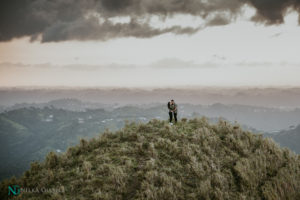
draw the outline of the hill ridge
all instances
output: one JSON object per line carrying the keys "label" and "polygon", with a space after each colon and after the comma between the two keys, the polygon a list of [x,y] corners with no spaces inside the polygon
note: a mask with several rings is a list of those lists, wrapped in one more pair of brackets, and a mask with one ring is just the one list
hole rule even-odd
{"label": "hill ridge", "polygon": [[22,188],[51,188],[57,189],[50,192],[21,192],[15,199],[33,199],[37,198],[52,199],[183,199],[300,199],[300,157],[287,149],[282,149],[270,139],[242,130],[238,124],[233,125],[221,120],[216,124],[209,124],[206,118],[188,120],[184,119],[174,126],[170,126],[166,121],[152,120],[145,124],[141,123],[128,123],[121,129],[113,133],[107,130],[100,136],[89,141],[81,139],[79,145],[69,148],[65,154],[57,155],[52,152],[47,155],[45,162],[41,163],[32,163],[30,170],[26,171],[22,177],[18,179],[14,178],[1,182],[1,199],[7,198],[7,188],[11,185],[18,185]]}

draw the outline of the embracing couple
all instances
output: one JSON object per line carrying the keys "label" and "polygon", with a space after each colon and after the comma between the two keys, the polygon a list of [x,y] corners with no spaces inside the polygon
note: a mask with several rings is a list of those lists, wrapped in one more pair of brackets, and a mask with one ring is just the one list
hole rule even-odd
{"label": "embracing couple", "polygon": [[173,99],[169,102],[168,103],[169,117],[169,121],[172,126],[173,122],[172,124],[173,115],[174,117],[175,123],[177,123],[177,105]]}

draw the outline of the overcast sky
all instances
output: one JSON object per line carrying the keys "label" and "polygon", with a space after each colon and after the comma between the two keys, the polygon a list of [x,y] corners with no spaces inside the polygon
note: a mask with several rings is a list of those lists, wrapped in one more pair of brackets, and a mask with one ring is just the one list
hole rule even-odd
{"label": "overcast sky", "polygon": [[83,86],[154,87],[177,86],[300,86],[300,28],[299,24],[300,0],[209,0],[188,0],[184,1],[166,0],[56,0],[50,1],[46,0],[30,1],[5,0],[0,2],[0,86]]}

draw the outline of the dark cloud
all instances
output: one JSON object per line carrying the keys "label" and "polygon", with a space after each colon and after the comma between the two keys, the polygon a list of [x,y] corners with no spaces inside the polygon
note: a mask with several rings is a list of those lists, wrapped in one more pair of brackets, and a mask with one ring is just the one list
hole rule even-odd
{"label": "dark cloud", "polygon": [[197,32],[200,28],[190,28],[192,27],[183,28],[179,26],[173,26],[168,28],[162,29],[157,29],[152,27],[146,23],[139,23],[133,19],[128,23],[117,23],[115,24],[109,21],[106,21],[100,24],[98,19],[94,18],[90,18],[86,20],[78,20],[74,22],[69,23],[59,22],[52,26],[46,29],[43,33],[42,42],[60,41],[69,40],[106,40],[114,38],[126,37],[149,38],[158,35],[171,32],[175,34],[191,34]]}
{"label": "dark cloud", "polygon": [[226,15],[216,15],[215,17],[210,20],[207,21],[206,25],[209,26],[218,26],[225,25],[229,24],[232,20],[232,17],[224,16]]}
{"label": "dark cloud", "polygon": [[[8,41],[14,38],[26,36],[30,36],[32,40],[36,40],[41,36],[43,42],[47,42],[71,40],[105,40],[122,37],[127,37],[148,38],[166,33],[181,34],[192,34],[208,26],[216,26],[229,24],[240,14],[242,6],[247,4],[255,8],[257,13],[251,20],[269,25],[270,24],[281,24],[288,8],[293,9],[300,13],[300,0],[184,0],[186,1],[178,0],[0,0],[0,41]],[[185,14],[199,17],[205,20],[204,24],[199,27],[186,27],[176,26],[161,28],[157,28],[150,25],[149,20],[152,16],[158,16],[162,20],[178,14]],[[129,17],[129,23],[115,23],[111,19],[117,17]]]}
{"label": "dark cloud", "polygon": [[[256,15],[251,19],[257,22],[262,22],[269,25],[274,24],[278,24],[283,23],[284,19],[284,15],[286,14],[288,8],[290,8],[296,10],[299,14],[300,12],[300,0],[247,0],[248,4],[256,8]],[[300,17],[299,19],[299,24],[300,22]]]}

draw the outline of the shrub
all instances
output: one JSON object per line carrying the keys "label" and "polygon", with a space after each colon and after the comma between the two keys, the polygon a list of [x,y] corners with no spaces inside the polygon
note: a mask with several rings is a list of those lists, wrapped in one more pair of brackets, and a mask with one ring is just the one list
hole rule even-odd
{"label": "shrub", "polygon": [[272,141],[242,130],[238,124],[233,125],[223,120],[216,124],[209,124],[206,119],[201,119],[183,120],[170,127],[166,121],[152,120],[146,124],[126,123],[124,128],[114,133],[106,130],[101,137],[89,141],[82,139],[79,145],[69,148],[65,154],[57,155],[53,152],[49,153],[43,163],[33,163],[30,170],[21,177],[2,181],[0,185],[1,193],[0,199],[7,199],[7,186],[17,184],[28,187],[45,187],[64,188],[64,193],[50,194],[26,193],[16,197],[16,199],[147,199],[285,199],[300,199],[300,157],[286,149],[282,149]]}

